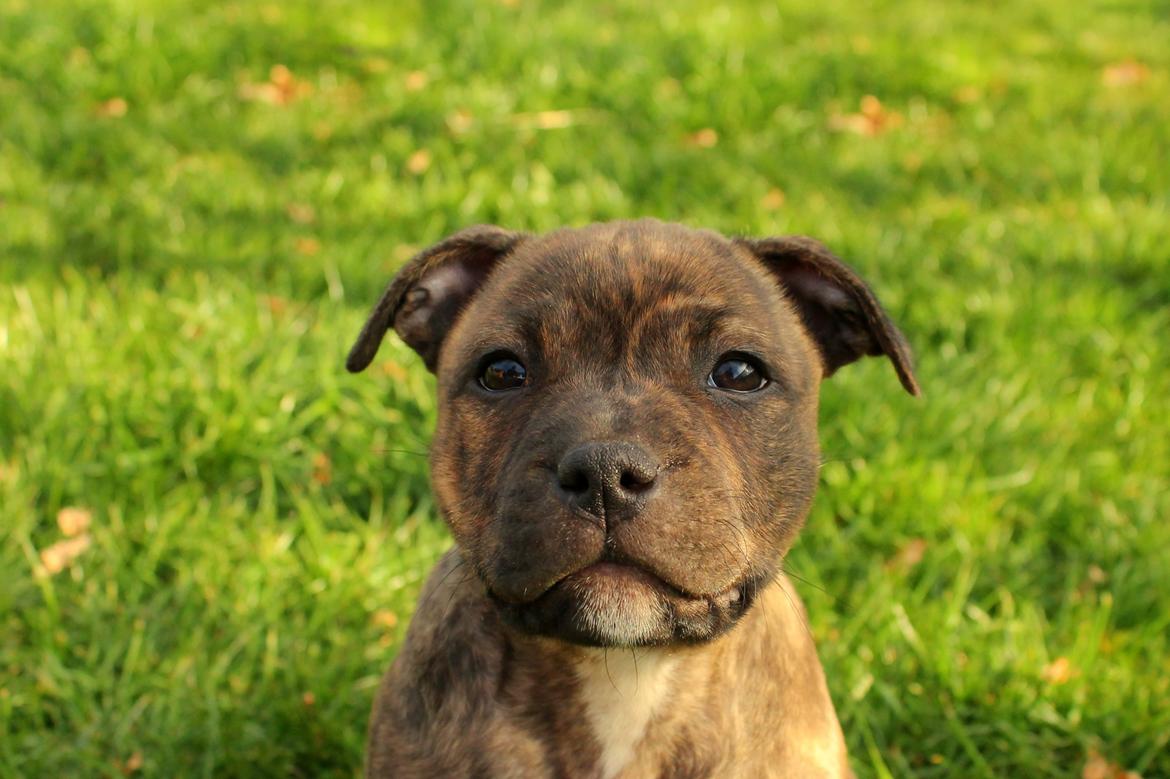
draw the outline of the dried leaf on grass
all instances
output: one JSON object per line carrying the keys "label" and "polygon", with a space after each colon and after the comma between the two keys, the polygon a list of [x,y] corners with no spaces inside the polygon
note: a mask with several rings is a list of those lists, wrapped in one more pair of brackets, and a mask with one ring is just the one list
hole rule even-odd
{"label": "dried leaf on grass", "polygon": [[385,609],[374,611],[371,620],[375,626],[388,630],[395,628],[399,622],[398,617],[395,612]]}
{"label": "dried leaf on grass", "polygon": [[841,132],[849,132],[870,137],[876,136],[901,125],[903,120],[902,114],[887,110],[878,98],[872,95],[867,95],[861,99],[858,113],[832,115],[829,119],[829,129]]}
{"label": "dried leaf on grass", "polygon": [[311,237],[298,237],[294,243],[294,247],[297,253],[306,256],[313,256],[320,252],[321,244],[318,239]]}
{"label": "dried leaf on grass", "polygon": [[272,316],[278,319],[284,316],[288,311],[290,305],[288,300],[282,297],[274,295],[263,295],[259,299],[267,308]]}
{"label": "dried leaf on grass", "polygon": [[511,122],[518,127],[543,130],[562,129],[570,127],[577,123],[577,118],[573,111],[563,110],[547,110],[535,112],[514,114],[511,118]]}
{"label": "dried leaf on grass", "polygon": [[1113,88],[1124,87],[1139,84],[1147,80],[1150,75],[1150,69],[1146,65],[1135,60],[1130,59],[1107,65],[1102,71],[1102,82],[1105,86]]}
{"label": "dried leaf on grass", "polygon": [[143,768],[144,760],[142,753],[139,751],[135,751],[124,761],[117,766],[122,774],[128,776],[137,773]]}
{"label": "dried leaf on grass", "polygon": [[429,78],[425,72],[416,70],[407,74],[404,81],[404,85],[407,91],[414,92],[419,91],[426,87]]}
{"label": "dried leaf on grass", "polygon": [[328,455],[323,452],[319,452],[314,458],[313,463],[312,479],[318,484],[322,486],[326,486],[330,484],[332,480],[332,462]]}
{"label": "dried leaf on grass", "polygon": [[68,537],[74,537],[83,534],[89,529],[92,519],[92,512],[88,509],[76,507],[66,507],[59,511],[56,518],[57,524],[62,534]]}
{"label": "dried leaf on grass", "polygon": [[408,172],[414,175],[420,175],[430,168],[432,161],[432,155],[427,149],[419,149],[411,154],[406,161],[406,168]]}
{"label": "dried leaf on grass", "polygon": [[1047,682],[1054,685],[1061,685],[1066,683],[1078,673],[1073,667],[1067,658],[1062,656],[1055,659],[1043,667],[1041,671],[1041,677]]}
{"label": "dried leaf on grass", "polygon": [[1143,779],[1137,772],[1126,770],[1116,763],[1110,761],[1095,750],[1091,750],[1081,773],[1082,779]]}
{"label": "dried leaf on grass", "polygon": [[287,66],[277,64],[271,68],[268,81],[260,83],[246,82],[239,87],[238,94],[241,99],[283,106],[287,105],[312,93],[313,89],[311,83],[298,79]]}
{"label": "dried leaf on grass", "polygon": [[688,145],[700,148],[711,148],[717,145],[719,139],[718,134],[713,128],[704,128],[686,137],[686,141]]}
{"label": "dried leaf on grass", "polygon": [[119,97],[115,97],[98,104],[95,108],[95,113],[99,116],[105,118],[119,118],[125,116],[128,111],[128,102],[123,98]]}
{"label": "dried leaf on grass", "polygon": [[450,132],[456,135],[461,135],[470,131],[475,124],[475,120],[471,113],[463,109],[458,109],[446,117],[445,122]]}
{"label": "dried leaf on grass", "polygon": [[760,202],[761,207],[765,210],[772,211],[778,210],[783,207],[786,201],[786,195],[780,188],[772,188],[769,192],[764,195]]}
{"label": "dried leaf on grass", "polygon": [[316,220],[316,213],[314,209],[311,205],[303,203],[294,202],[286,205],[286,213],[292,221],[298,224],[305,225],[313,224]]}
{"label": "dried leaf on grass", "polygon": [[397,363],[391,360],[387,360],[379,364],[379,372],[388,377],[398,382],[404,382],[408,377],[408,371]]}
{"label": "dried leaf on grass", "polygon": [[63,540],[55,543],[40,552],[40,561],[46,572],[51,575],[59,573],[73,563],[91,544],[91,538],[87,533],[76,537]]}
{"label": "dried leaf on grass", "polygon": [[909,540],[902,545],[896,554],[887,561],[884,567],[888,571],[896,570],[901,571],[909,570],[921,562],[928,547],[927,540],[920,538],[915,538]]}

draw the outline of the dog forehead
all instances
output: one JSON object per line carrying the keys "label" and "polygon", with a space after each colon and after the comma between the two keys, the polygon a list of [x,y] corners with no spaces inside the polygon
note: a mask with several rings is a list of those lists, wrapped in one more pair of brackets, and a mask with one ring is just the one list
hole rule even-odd
{"label": "dog forehead", "polygon": [[602,312],[611,315],[629,313],[668,303],[677,306],[690,302],[697,306],[748,308],[765,303],[774,289],[741,250],[719,234],[647,219],[630,222],[615,222],[557,231],[525,243],[507,260],[484,294],[486,298],[501,297],[514,313],[526,308],[537,314],[567,307],[579,313]]}
{"label": "dog forehead", "polygon": [[689,358],[707,348],[760,350],[768,347],[775,358],[786,365],[788,352],[805,350],[799,335],[787,346],[778,334],[799,331],[795,314],[784,300],[779,285],[755,258],[720,234],[648,219],[561,230],[526,240],[494,270],[449,337],[439,369],[440,375],[450,375],[494,351],[511,351],[580,376],[623,370],[631,375],[689,364]]}

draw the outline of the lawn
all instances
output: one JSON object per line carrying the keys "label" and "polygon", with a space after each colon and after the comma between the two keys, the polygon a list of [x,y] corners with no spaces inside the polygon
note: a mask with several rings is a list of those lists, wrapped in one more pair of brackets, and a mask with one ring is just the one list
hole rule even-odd
{"label": "lawn", "polygon": [[433,383],[415,355],[391,337],[368,374],[345,375],[343,356],[386,279],[418,247],[477,221],[530,230],[645,214],[741,234],[805,233],[822,238],[870,279],[915,348],[924,398],[905,397],[887,365],[875,359],[841,371],[822,390],[823,488],[792,558],[859,777],[1170,777],[1170,6],[1164,1],[965,3],[790,0],[777,4],[484,2],[177,3],[164,0],[0,0],[0,777],[158,776],[354,776],[360,769],[365,721],[377,678],[396,652],[425,572],[450,542],[428,493],[425,451],[434,420]]}

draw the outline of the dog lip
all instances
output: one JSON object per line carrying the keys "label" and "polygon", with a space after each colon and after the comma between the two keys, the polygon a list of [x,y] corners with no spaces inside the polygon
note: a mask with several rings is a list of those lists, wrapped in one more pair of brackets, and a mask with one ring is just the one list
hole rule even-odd
{"label": "dog lip", "polygon": [[634,583],[648,585],[656,589],[664,589],[683,596],[683,593],[657,576],[642,568],[634,565],[610,561],[602,560],[584,567],[564,578],[558,584],[585,579],[591,579],[596,578],[617,583]]}
{"label": "dog lip", "polygon": [[637,564],[614,560],[608,556],[583,566],[546,585],[525,592],[523,598],[507,598],[489,585],[486,590],[493,600],[502,605],[517,607],[530,606],[558,591],[570,586],[589,586],[593,584],[606,584],[620,586],[636,585],[650,588],[671,601],[706,602],[727,607],[731,607],[749,599],[751,583],[757,577],[749,573],[722,590],[711,593],[697,593],[683,589]]}
{"label": "dog lip", "polygon": [[638,584],[649,587],[669,597],[689,601],[712,601],[726,605],[734,604],[741,599],[743,591],[743,581],[738,581],[725,589],[714,593],[704,594],[691,592],[677,586],[639,565],[607,559],[603,559],[582,568],[556,582],[551,589],[570,583],[586,583],[591,579],[611,582],[617,584]]}

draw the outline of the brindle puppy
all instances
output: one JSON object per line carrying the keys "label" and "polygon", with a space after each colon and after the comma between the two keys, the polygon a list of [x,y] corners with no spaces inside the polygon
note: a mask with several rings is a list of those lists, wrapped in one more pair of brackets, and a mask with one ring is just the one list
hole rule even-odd
{"label": "brindle puppy", "polygon": [[836,369],[864,355],[887,355],[907,392],[918,393],[905,341],[862,281],[819,243],[802,237],[729,240],[717,234],[643,219],[531,236],[488,226],[466,229],[416,256],[394,279],[363,328],[346,365],[353,372],[366,368],[391,326],[438,376],[439,416],[431,457],[433,487],[456,542],[427,583],[404,646],[383,681],[370,724],[367,769],[370,777],[721,777],[848,777],[845,744],[799,602],[779,567],[806,515],[817,483],[819,455],[816,431],[819,383]]}

